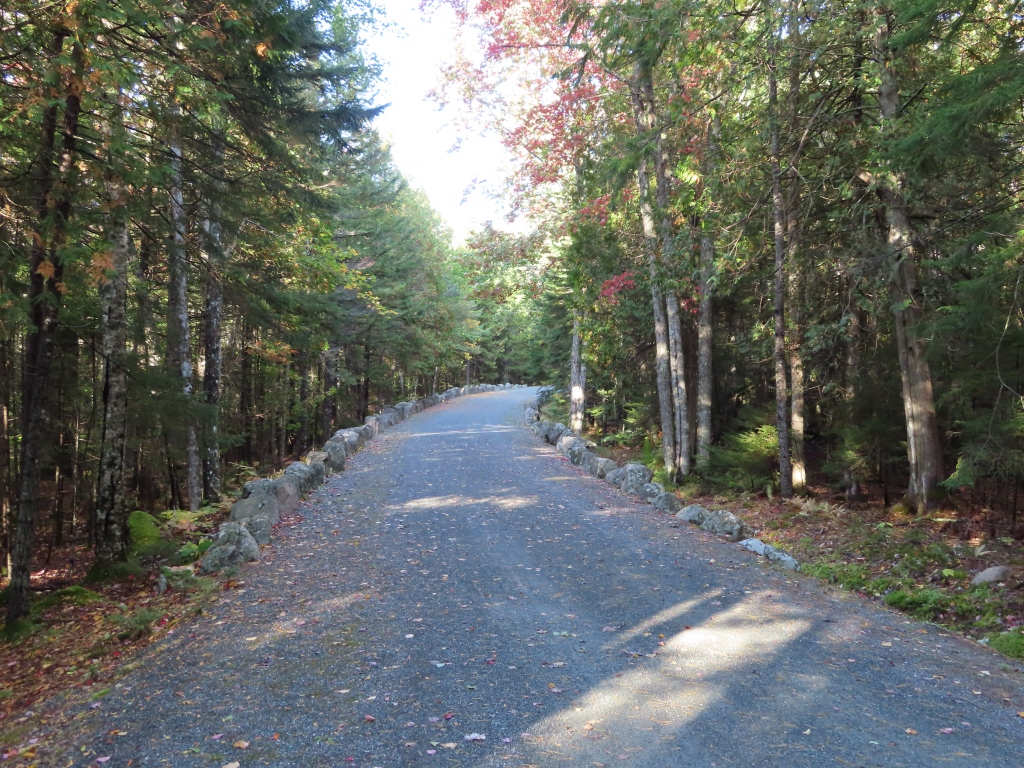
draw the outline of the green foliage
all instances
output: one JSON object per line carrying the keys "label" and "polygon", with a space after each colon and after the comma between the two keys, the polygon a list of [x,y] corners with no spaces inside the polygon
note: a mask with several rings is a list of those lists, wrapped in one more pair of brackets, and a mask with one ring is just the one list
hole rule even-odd
{"label": "green foliage", "polygon": [[926,587],[918,589],[899,589],[889,593],[885,597],[885,603],[919,619],[928,621],[935,620],[943,612],[949,608],[951,602],[948,596],[935,589]]}
{"label": "green foliage", "polygon": [[146,576],[146,572],[134,559],[119,563],[106,563],[96,562],[90,569],[83,580],[84,584],[94,584],[123,581],[140,578]]}
{"label": "green foliage", "polygon": [[767,422],[764,413],[748,410],[740,415],[736,422],[738,429],[723,436],[722,445],[712,446],[709,479],[739,490],[758,491],[774,483],[777,470],[778,454],[778,439],[775,425]]}
{"label": "green foliage", "polygon": [[152,625],[164,615],[161,611],[149,608],[143,608],[131,613],[113,614],[107,618],[121,629],[117,637],[122,640],[138,639],[147,635],[152,631]]}
{"label": "green foliage", "polygon": [[174,542],[165,536],[159,522],[154,516],[142,511],[133,511],[128,518],[128,525],[132,556],[138,558],[149,558],[153,557],[166,558],[170,557],[176,552],[177,548]]}
{"label": "green foliage", "polygon": [[167,581],[168,588],[187,593],[197,593],[203,601],[211,595],[220,587],[215,579],[208,577],[197,577],[191,569],[161,567],[161,573]]}
{"label": "green foliage", "polygon": [[204,539],[198,542],[187,542],[181,546],[169,561],[169,565],[182,565],[192,563],[201,558],[213,543],[213,539]]}
{"label": "green foliage", "polygon": [[1001,633],[991,638],[990,643],[990,647],[1012,658],[1024,658],[1024,634],[1019,627],[1007,632]]}
{"label": "green foliage", "polygon": [[565,394],[560,391],[555,391],[541,409],[541,417],[546,420],[561,423],[568,426],[569,418],[569,401]]}
{"label": "green foliage", "polygon": [[57,591],[35,601],[32,606],[33,613],[37,615],[42,612],[54,607],[68,605],[83,606],[104,600],[100,595],[93,591],[80,586],[72,586]]}

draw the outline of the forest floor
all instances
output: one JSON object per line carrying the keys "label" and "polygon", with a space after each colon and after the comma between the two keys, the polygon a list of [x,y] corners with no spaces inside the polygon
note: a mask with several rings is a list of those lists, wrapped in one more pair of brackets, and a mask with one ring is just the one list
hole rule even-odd
{"label": "forest floor", "polygon": [[[60,733],[65,740],[90,725],[90,713],[101,713],[109,696],[124,697],[132,687],[128,679],[147,672],[148,644],[181,644],[201,636],[195,626],[224,624],[229,606],[245,602],[244,594],[254,588],[239,574],[190,582],[190,590],[155,594],[156,569],[151,567],[114,582],[81,585],[90,564],[87,551],[78,546],[47,552],[42,549],[35,582],[40,589],[32,631],[0,646],[0,757],[25,766],[56,752],[46,740]],[[793,503],[761,497],[716,495],[687,498],[708,507],[733,509],[764,539],[797,556],[807,573],[924,619],[978,638],[1014,637],[1004,631],[1022,623],[1021,583],[996,588],[969,588],[970,575],[992,564],[1016,566],[1016,574],[1024,572],[1020,549],[1014,541],[977,536],[954,536],[948,520],[914,518],[880,505],[864,505],[855,509],[809,497]],[[657,546],[657,538],[679,540],[679,530],[666,521],[643,522],[644,536],[627,546]],[[87,752],[103,759],[105,745],[127,738],[128,729],[119,725]],[[219,519],[215,514],[191,530],[179,533],[176,546],[214,529]],[[284,538],[313,536],[302,516],[285,522]],[[359,539],[379,536],[372,526],[345,544],[358,546]],[[775,589],[800,589],[799,582],[780,577]],[[601,500],[609,494],[593,479],[581,478],[587,488],[596,482]],[[349,626],[335,644],[350,647]],[[615,510],[621,502],[604,500],[598,507]],[[552,536],[572,537],[578,525]],[[1008,659],[1004,670],[1013,674],[1014,663]],[[426,528],[419,538],[437,538]],[[560,568],[572,568],[569,554]],[[342,492],[332,484],[324,494]],[[344,564],[333,564],[332,570],[344,572]],[[353,572],[350,587],[360,589]],[[377,504],[375,492],[364,503]],[[432,550],[416,550],[429,559]],[[339,480],[344,485],[359,477]],[[653,591],[672,589],[662,584]]]}

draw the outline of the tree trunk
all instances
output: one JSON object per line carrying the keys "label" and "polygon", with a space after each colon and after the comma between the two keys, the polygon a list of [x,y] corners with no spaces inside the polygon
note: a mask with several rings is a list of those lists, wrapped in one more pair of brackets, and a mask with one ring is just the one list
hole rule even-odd
{"label": "tree trunk", "polygon": [[310,415],[308,404],[310,393],[310,366],[307,352],[303,352],[299,356],[297,363],[298,385],[298,430],[296,436],[294,453],[299,457],[303,456],[308,450],[310,445]]}
{"label": "tree trunk", "polygon": [[[706,470],[710,460],[710,448],[712,437],[712,415],[713,371],[712,362],[713,328],[713,295],[715,283],[715,243],[709,220],[711,206],[705,203],[700,244],[700,290],[697,321],[698,351],[697,372],[696,461],[699,469]],[[713,117],[707,129],[707,147],[703,167],[704,179],[709,179],[714,175],[717,161],[719,124],[717,117]],[[705,180],[701,194],[706,195],[708,185]]]}
{"label": "tree trunk", "polygon": [[769,23],[768,90],[769,130],[772,206],[774,238],[774,348],[773,356],[775,372],[776,418],[779,455],[780,495],[784,498],[791,498],[793,494],[793,483],[790,450],[788,407],[788,392],[786,362],[786,338],[785,299],[786,283],[785,216],[781,182],[780,143],[780,129],[778,116],[777,53],[777,33],[774,23]]}
{"label": "tree trunk", "polygon": [[[922,301],[918,287],[917,264],[909,212],[902,190],[903,183],[899,174],[885,174],[895,182],[879,184],[878,192],[886,208],[887,244],[894,260],[890,297],[894,315],[907,435],[907,448],[910,477],[907,496],[921,514],[935,507],[933,493],[943,476],[943,461],[929,365],[926,358],[927,344],[918,331],[923,315]],[[875,54],[881,69],[878,101],[883,130],[888,129],[900,112],[899,86],[889,46],[889,20],[885,9],[876,9]]]}
{"label": "tree trunk", "polygon": [[[203,381],[204,399],[210,410],[206,424],[203,443],[202,472],[204,498],[210,503],[217,503],[220,499],[219,403],[221,394],[222,358],[222,336],[223,290],[220,282],[226,257],[223,234],[222,207],[220,201],[225,193],[224,184],[214,181],[205,204],[206,215],[201,223],[207,270],[206,275],[204,317],[204,370]],[[221,173],[225,142],[219,133],[214,138],[215,175]]]}
{"label": "tree trunk", "polygon": [[[855,298],[851,289],[850,296],[850,317],[847,333],[847,351],[845,365],[845,374],[846,384],[845,389],[847,428],[852,424],[855,417],[855,405],[858,393],[857,387],[860,365],[859,351],[860,337],[860,314],[855,302]],[[844,467],[844,482],[846,489],[846,497],[854,502],[863,500],[864,495],[860,480],[853,466],[848,463]]]}
{"label": "tree trunk", "polygon": [[10,502],[12,487],[11,446],[10,420],[13,376],[11,361],[13,341],[12,337],[7,334],[6,330],[0,338],[0,544],[5,558],[10,553],[11,541],[11,511]]}
{"label": "tree trunk", "polygon": [[[662,439],[663,460],[669,477],[675,479],[678,470],[675,438],[676,422],[673,404],[673,385],[670,361],[669,336],[664,294],[660,284],[661,279],[658,261],[658,239],[653,208],[650,198],[651,194],[647,155],[645,151],[640,157],[637,174],[638,182],[639,204],[650,273],[655,336],[656,371]],[[650,111],[644,104],[642,79],[649,76],[638,67],[630,84],[630,92],[633,105],[637,134],[642,138],[647,138],[653,126]]]}
{"label": "tree trunk", "polygon": [[[83,88],[83,52],[75,40],[70,50],[74,68],[64,91],[64,124],[59,162],[54,162],[57,116],[57,103],[54,99],[43,113],[38,156],[33,182],[37,206],[37,228],[30,254],[29,267],[30,280],[28,293],[31,327],[25,350],[22,405],[21,481],[11,550],[6,620],[8,629],[29,612],[30,568],[37,503],[48,435],[49,409],[47,401],[59,318],[63,272],[62,253],[71,207],[70,175],[74,168]],[[48,71],[45,81],[51,88],[56,88],[62,65],[60,61],[68,31],[59,26],[54,32],[48,52]]]}
{"label": "tree trunk", "polygon": [[186,457],[186,487],[190,512],[198,510],[202,500],[202,469],[196,428],[188,405],[193,391],[187,287],[186,244],[187,223],[182,190],[182,149],[180,137],[174,127],[169,142],[171,161],[170,188],[170,205],[172,236],[168,251],[168,290],[167,357],[170,370],[180,378],[185,407]]}
{"label": "tree trunk", "polygon": [[101,310],[101,355],[104,367],[103,384],[103,414],[95,515],[96,561],[103,563],[123,561],[127,553],[128,543],[124,493],[124,474],[127,422],[127,379],[124,360],[127,349],[127,320],[126,311],[128,263],[131,246],[124,204],[125,191],[119,180],[111,179],[107,185],[107,197],[113,209],[109,234],[110,260],[106,278],[99,286]]}
{"label": "tree trunk", "polygon": [[[687,476],[691,469],[691,440],[688,395],[684,346],[682,335],[682,318],[677,294],[673,288],[665,289],[666,320],[668,333],[674,431],[675,459],[676,475]],[[648,113],[648,122],[655,131],[655,155],[654,164],[656,199],[660,215],[661,247],[660,262],[666,270],[673,267],[674,248],[674,234],[671,216],[669,212],[670,192],[668,169],[670,163],[665,146],[663,129],[655,123],[655,97],[652,78],[648,76],[643,81],[644,98],[642,102]]]}
{"label": "tree trunk", "polygon": [[57,372],[58,400],[57,408],[58,426],[56,435],[55,488],[53,501],[52,532],[51,540],[54,548],[62,545],[67,508],[74,510],[76,474],[76,448],[79,423],[79,375],[80,353],[78,337],[72,329],[62,325],[57,333],[57,353],[55,363]]}
{"label": "tree trunk", "polygon": [[[803,490],[806,486],[806,469],[804,443],[805,431],[805,404],[804,400],[805,378],[802,357],[802,331],[800,315],[800,286],[796,260],[800,239],[800,218],[799,214],[800,182],[797,165],[801,148],[794,149],[786,172],[788,186],[785,202],[786,240],[786,261],[789,266],[790,346],[791,425],[792,481],[794,490]],[[802,57],[801,30],[798,22],[799,0],[791,0],[787,20],[787,37],[790,51],[789,86],[787,97],[788,131],[790,136],[796,136],[798,128],[798,100],[801,78]]]}
{"label": "tree trunk", "polygon": [[571,357],[570,428],[573,434],[579,436],[582,432],[584,423],[586,368],[582,361],[582,350],[583,344],[580,327],[581,323],[578,312],[574,318]]}

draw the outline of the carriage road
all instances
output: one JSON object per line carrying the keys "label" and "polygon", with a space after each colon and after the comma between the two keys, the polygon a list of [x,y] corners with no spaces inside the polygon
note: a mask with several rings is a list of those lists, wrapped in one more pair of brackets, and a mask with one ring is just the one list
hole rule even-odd
{"label": "carriage road", "polygon": [[73,764],[117,766],[355,766],[359,768],[575,766],[1022,766],[1024,758],[1024,683],[1011,663],[989,650],[847,594],[827,591],[813,580],[765,564],[754,555],[660,514],[573,467],[517,423],[531,389],[469,395],[418,414],[378,438],[299,508],[304,521],[281,530],[258,563],[243,569],[239,589],[224,591],[206,614],[148,650],[139,668],[87,715],[92,731]]}

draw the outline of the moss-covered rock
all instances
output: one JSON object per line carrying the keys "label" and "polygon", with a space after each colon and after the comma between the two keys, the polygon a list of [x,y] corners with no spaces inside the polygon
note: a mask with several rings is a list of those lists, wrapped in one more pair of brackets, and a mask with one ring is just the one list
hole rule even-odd
{"label": "moss-covered rock", "polygon": [[128,518],[129,536],[132,554],[137,558],[157,557],[168,558],[173,556],[177,550],[176,544],[170,538],[165,538],[159,521],[151,515],[142,511],[133,511]]}

